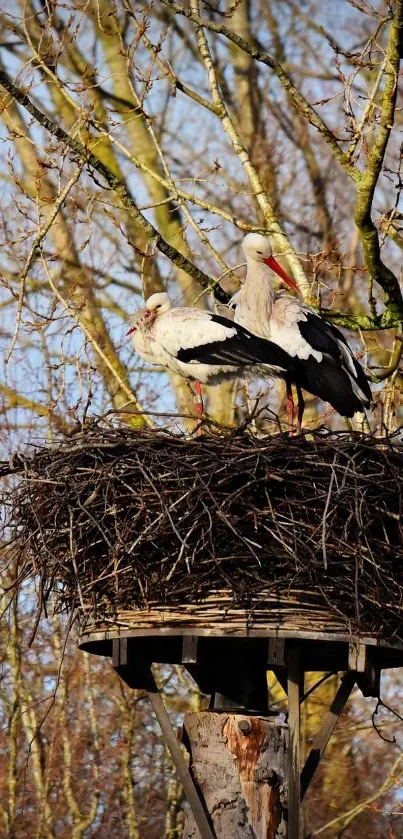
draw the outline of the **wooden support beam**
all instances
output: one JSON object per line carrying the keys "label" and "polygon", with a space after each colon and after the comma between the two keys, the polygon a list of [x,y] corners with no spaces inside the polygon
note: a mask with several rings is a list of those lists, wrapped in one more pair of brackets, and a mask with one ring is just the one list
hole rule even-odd
{"label": "wooden support beam", "polygon": [[269,638],[268,645],[268,669],[271,669],[275,667],[285,667],[286,663],[285,640],[284,638]]}
{"label": "wooden support beam", "polygon": [[288,689],[287,673],[287,669],[282,667],[272,667],[272,671],[278,682],[286,694]]}
{"label": "wooden support beam", "polygon": [[361,691],[364,697],[371,697],[378,698],[380,695],[380,680],[381,672],[380,668],[371,662],[369,662],[364,673],[357,674],[357,684]]}
{"label": "wooden support beam", "polygon": [[380,694],[380,677],[381,669],[378,664],[374,660],[374,647],[357,642],[349,643],[349,657],[348,662],[349,670],[355,670],[357,674],[356,681],[358,686],[365,697],[369,696],[377,698]]}
{"label": "wooden support beam", "polygon": [[300,796],[302,801],[313,777],[332,734],[335,728],[339,718],[352,691],[356,680],[356,673],[350,670],[343,678],[321,728],[315,736],[311,749],[301,773],[301,789]]}
{"label": "wooden support beam", "polygon": [[112,644],[112,664],[115,669],[119,668],[117,667],[127,666],[128,662],[128,640],[127,637],[113,639]]}
{"label": "wooden support beam", "polygon": [[134,659],[131,646],[131,640],[126,637],[113,639],[112,646],[112,663],[115,670],[125,683],[132,689],[142,689],[147,691],[153,689],[154,681],[150,668],[150,662],[138,650]]}
{"label": "wooden support beam", "polygon": [[147,692],[162,731],[165,742],[169,750],[177,772],[180,781],[182,785],[196,825],[198,829],[201,839],[216,839],[216,835],[213,829],[185,760],[171,723],[160,693],[155,684],[155,690]]}
{"label": "wooden support beam", "polygon": [[150,663],[145,661],[138,657],[131,657],[130,642],[126,637],[113,640],[112,663],[117,673],[129,687],[142,689],[146,691],[158,721],[166,744],[169,750],[179,778],[192,811],[201,839],[217,839],[211,826],[209,818],[204,808],[184,757],[150,667]]}
{"label": "wooden support beam", "polygon": [[288,668],[287,677],[288,711],[288,718],[290,742],[289,767],[289,783],[288,800],[289,804],[288,823],[288,839],[299,839],[300,829],[300,715],[301,681],[300,654],[297,645],[290,643],[287,648],[287,664]]}
{"label": "wooden support beam", "polygon": [[286,643],[284,638],[269,638],[268,643],[268,650],[267,669],[273,672],[277,680],[285,692],[287,693],[287,681],[286,658]]}

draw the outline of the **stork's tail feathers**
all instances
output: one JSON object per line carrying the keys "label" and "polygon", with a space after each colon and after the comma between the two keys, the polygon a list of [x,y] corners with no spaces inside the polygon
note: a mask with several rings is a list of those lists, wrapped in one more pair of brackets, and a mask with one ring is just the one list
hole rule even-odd
{"label": "stork's tail feathers", "polygon": [[337,412],[346,417],[353,417],[356,412],[361,412],[370,406],[372,395],[368,381],[359,363],[354,358],[355,377],[349,368],[339,366],[332,361],[324,358],[319,362],[311,356],[306,360],[295,359],[296,377],[300,386],[331,405]]}
{"label": "stork's tail feathers", "polygon": [[299,329],[304,338],[314,349],[322,354],[322,360],[316,361],[312,355],[306,360],[296,360],[300,375],[300,385],[323,400],[329,402],[342,416],[351,417],[357,412],[361,412],[370,406],[372,398],[371,390],[366,376],[361,366],[354,355],[341,332],[334,326],[326,322],[315,313],[304,310],[306,320],[299,322]]}
{"label": "stork's tail feathers", "polygon": [[355,370],[355,377],[349,373],[349,375],[354,393],[361,402],[364,408],[369,408],[372,398],[372,394],[368,380],[363,370],[354,357],[353,359]]}

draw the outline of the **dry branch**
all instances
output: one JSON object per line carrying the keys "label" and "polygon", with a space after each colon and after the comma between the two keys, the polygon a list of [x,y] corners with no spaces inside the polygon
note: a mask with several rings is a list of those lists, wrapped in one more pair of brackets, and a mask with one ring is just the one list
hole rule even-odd
{"label": "dry branch", "polygon": [[25,92],[15,85],[4,71],[0,69],[0,83],[13,97],[20,104],[29,112],[40,125],[70,150],[72,157],[86,164],[103,177],[110,188],[114,190],[123,208],[127,210],[138,227],[154,240],[155,246],[179,268],[185,271],[204,287],[210,289],[213,285],[213,280],[185,257],[176,248],[169,244],[140,211],[134,198],[129,191],[124,181],[120,178],[92,152],[87,149],[79,140],[71,136],[38,108]]}
{"label": "dry branch", "polygon": [[385,63],[385,73],[386,79],[382,97],[380,124],[376,138],[369,152],[366,170],[357,182],[357,201],[355,213],[355,221],[360,233],[365,262],[371,282],[377,281],[385,293],[385,304],[390,322],[394,322],[397,317],[403,320],[403,299],[399,284],[394,274],[381,260],[379,234],[371,216],[375,191],[381,172],[389,139],[394,122],[401,54],[401,42],[403,22],[403,0],[396,0],[390,27]]}
{"label": "dry branch", "polygon": [[252,44],[222,24],[206,19],[188,8],[181,5],[173,0],[161,0],[162,4],[196,24],[223,36],[249,55],[255,60],[271,68],[279,80],[283,88],[290,97],[296,110],[308,120],[321,134],[331,148],[336,159],[354,181],[359,180],[360,174],[353,164],[348,154],[343,151],[335,135],[319,114],[298,89],[277,59],[261,48],[256,42]]}
{"label": "dry branch", "polygon": [[[176,14],[182,15],[195,25],[196,30],[201,27],[222,36],[258,62],[265,64],[274,72],[299,117],[303,117],[315,128],[330,147],[334,157],[357,187],[357,200],[355,218],[363,248],[365,262],[371,281],[376,281],[383,290],[386,311],[381,315],[372,317],[372,326],[387,328],[401,324],[403,317],[403,299],[397,278],[381,259],[379,235],[371,216],[374,194],[384,162],[387,145],[394,122],[398,80],[401,55],[401,32],[403,24],[403,0],[397,0],[391,8],[388,45],[385,63],[385,73],[386,79],[382,97],[380,126],[372,148],[369,153],[366,169],[362,172],[354,165],[351,154],[343,150],[342,144],[320,115],[295,85],[278,60],[255,43],[250,43],[224,25],[200,16],[192,5],[188,8],[172,0],[161,0],[162,4],[168,7]],[[341,318],[336,319],[341,325]]]}

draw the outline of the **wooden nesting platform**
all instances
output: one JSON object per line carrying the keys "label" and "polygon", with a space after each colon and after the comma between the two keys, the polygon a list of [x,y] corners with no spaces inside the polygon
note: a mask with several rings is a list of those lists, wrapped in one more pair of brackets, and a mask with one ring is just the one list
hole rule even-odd
{"label": "wooden nesting platform", "polygon": [[363,656],[363,647],[379,669],[383,669],[403,666],[403,645],[365,636],[349,636],[337,633],[314,631],[297,632],[289,630],[238,629],[234,631],[223,629],[207,630],[196,626],[191,630],[172,625],[166,624],[157,628],[142,629],[136,628],[122,630],[86,631],[80,636],[80,648],[84,651],[98,655],[113,656],[114,641],[125,639],[133,651],[137,650],[151,662],[177,664],[195,663],[201,659],[208,660],[216,657],[220,662],[244,649],[247,656],[255,651],[262,665],[267,671],[273,666],[284,664],[285,650],[290,644],[298,645],[302,669],[306,672],[330,669],[336,672],[364,666],[356,663],[359,655]]}
{"label": "wooden nesting platform", "polygon": [[319,671],[338,672],[356,671],[359,675],[358,682],[364,695],[378,696],[381,670],[403,666],[403,646],[365,636],[350,636],[332,632],[306,631],[249,629],[228,631],[224,628],[211,630],[196,627],[192,630],[166,624],[158,628],[114,630],[86,632],[80,637],[80,648],[89,653],[111,657],[118,662],[123,658],[139,668],[138,687],[141,687],[142,672],[154,663],[184,664],[203,692],[212,696],[218,693],[230,699],[236,706],[263,711],[267,705],[266,672],[271,669],[284,686],[290,653],[297,653],[300,673]]}
{"label": "wooden nesting platform", "polygon": [[[213,803],[212,784],[205,781],[216,771],[214,742],[228,743],[229,731],[235,732],[238,749],[233,749],[234,736],[230,738],[229,765],[245,765],[245,754],[256,755],[247,768],[248,784],[242,785],[242,774],[240,769],[240,787],[249,793],[241,802],[239,820],[246,811],[249,829],[238,828],[237,837],[248,835],[254,815],[265,812],[264,802],[269,802],[267,818],[262,818],[253,834],[262,839],[266,836],[286,836],[290,839],[300,839],[300,805],[318,768],[324,752],[341,714],[355,686],[366,696],[380,697],[380,675],[384,668],[403,666],[403,645],[390,646],[375,638],[353,638],[337,634],[317,632],[295,633],[286,630],[274,632],[250,629],[242,631],[196,630],[197,635],[165,623],[163,627],[148,630],[148,635],[143,635],[144,629],[125,630],[123,636],[117,629],[85,634],[81,640],[80,648],[94,654],[111,656],[114,669],[129,687],[147,691],[184,788],[193,813],[185,837],[195,836],[195,825],[202,839],[225,839],[229,829],[222,831],[213,816],[209,818],[206,811],[216,813]],[[152,662],[166,662],[184,665],[203,692],[210,695],[209,714],[186,714],[184,722],[192,770],[187,767],[152,673]],[[325,671],[325,677],[342,671],[343,675],[303,766],[300,759],[300,707],[311,691],[305,692],[304,676],[307,671]],[[288,714],[287,726],[270,709],[266,673],[272,670],[287,694]],[[268,783],[251,783],[251,779],[260,778],[261,765],[258,744],[272,742],[266,770]],[[227,778],[220,798],[227,799]],[[205,745],[211,741],[211,756]],[[278,765],[279,754],[283,764]],[[220,752],[219,761],[225,760]]]}

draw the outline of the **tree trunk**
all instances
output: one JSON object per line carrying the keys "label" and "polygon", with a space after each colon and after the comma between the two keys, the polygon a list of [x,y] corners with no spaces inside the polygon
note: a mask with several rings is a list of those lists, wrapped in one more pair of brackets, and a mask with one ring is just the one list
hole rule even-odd
{"label": "tree trunk", "polygon": [[[212,820],[217,839],[286,839],[287,833],[286,811],[287,805],[287,785],[288,730],[286,726],[276,724],[263,717],[228,713],[203,712],[186,714],[184,722],[184,740],[190,752],[190,766],[193,777]],[[183,839],[200,839],[200,834],[190,812],[185,821]]]}

